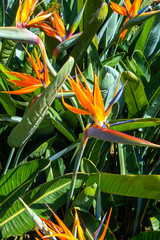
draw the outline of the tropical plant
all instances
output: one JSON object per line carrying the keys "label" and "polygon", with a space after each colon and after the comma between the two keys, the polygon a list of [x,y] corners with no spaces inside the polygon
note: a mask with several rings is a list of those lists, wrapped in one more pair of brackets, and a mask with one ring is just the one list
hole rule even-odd
{"label": "tropical plant", "polygon": [[[28,0],[18,1],[0,1],[0,107],[1,111],[0,116],[1,159],[0,166],[0,233],[1,239],[25,239],[26,232],[32,239],[50,235],[52,239],[115,239],[158,239],[160,232],[159,200],[160,196],[159,153],[160,144],[159,137],[160,120],[159,116],[160,106],[159,62],[160,6],[157,2],[136,0],[132,3],[128,0],[124,2],[110,2],[102,0],[75,0],[49,1]],[[59,224],[54,223],[53,214]],[[109,213],[105,224],[106,213]],[[38,224],[38,230],[33,229]],[[74,230],[70,232],[72,225]],[[76,228],[79,234],[76,236]]]}

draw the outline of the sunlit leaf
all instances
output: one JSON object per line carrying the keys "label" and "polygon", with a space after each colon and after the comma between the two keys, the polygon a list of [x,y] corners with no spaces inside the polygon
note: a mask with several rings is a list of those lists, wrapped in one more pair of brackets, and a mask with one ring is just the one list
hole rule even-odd
{"label": "sunlit leaf", "polygon": [[100,177],[100,187],[102,192],[110,193],[118,195],[144,198],[155,199],[160,198],[159,186],[160,182],[160,176],[158,175],[123,175],[107,173],[102,173],[98,174],[91,174],[88,179],[87,182],[87,186],[89,186],[96,182],[98,182]]}
{"label": "sunlit leaf", "polygon": [[54,100],[62,85],[66,78],[67,74],[69,74],[73,66],[74,62],[73,58],[71,56],[69,59],[64,65],[59,72],[54,80],[46,89],[43,93],[32,106],[30,109],[23,118],[21,122],[14,128],[8,138],[8,143],[10,146],[19,147],[27,141],[37,128],[40,123],[45,115],[46,112]]}
{"label": "sunlit leaf", "polygon": [[45,159],[39,159],[21,165],[14,169],[12,169],[5,174],[0,180],[0,186],[1,184],[0,193],[1,196],[0,201],[0,213],[1,217],[3,216],[6,210],[13,205],[13,203],[17,200],[20,195],[24,193],[31,184],[40,170],[41,171],[42,170],[49,165],[49,160]]}

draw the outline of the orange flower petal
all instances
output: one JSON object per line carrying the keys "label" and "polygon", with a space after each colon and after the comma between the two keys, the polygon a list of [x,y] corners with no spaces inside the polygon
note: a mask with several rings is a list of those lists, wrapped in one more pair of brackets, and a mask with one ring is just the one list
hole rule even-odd
{"label": "orange flower petal", "polygon": [[33,18],[28,22],[27,26],[29,27],[33,26],[38,23],[41,22],[47,18],[49,18],[52,14],[53,13],[49,13],[45,15],[44,14],[39,16],[37,16]]}
{"label": "orange flower petal", "polygon": [[[30,85],[36,84],[40,84],[41,82],[32,76],[29,75],[24,73],[12,72],[6,72],[18,78],[22,81],[27,84],[28,83],[30,83]],[[19,81],[17,80],[12,80],[8,79],[8,81],[12,82],[15,81]]]}
{"label": "orange flower petal", "polygon": [[129,1],[131,0],[125,0],[125,4],[128,11],[130,13],[132,6],[131,2]]}
{"label": "orange flower petal", "polygon": [[76,208],[75,209],[75,219],[78,231],[79,240],[85,240],[85,239],[82,228],[81,227],[78,214]]}
{"label": "orange flower petal", "polygon": [[[77,114],[86,115],[90,115],[90,113],[86,111],[72,106],[68,104],[64,101],[63,94],[62,95],[62,101],[65,107],[69,110]],[[61,92],[62,94],[62,91]]]}
{"label": "orange flower petal", "polygon": [[110,2],[111,5],[110,6],[114,11],[121,15],[123,15],[127,16],[127,11],[125,7],[120,6],[117,4],[113,2]]}
{"label": "orange flower petal", "polygon": [[104,104],[102,96],[98,83],[98,78],[95,74],[94,79],[94,104],[95,108],[96,116],[95,116],[97,120],[100,120],[98,121],[103,122],[105,119],[105,111]]}
{"label": "orange flower petal", "polygon": [[99,240],[103,240],[105,237],[108,227],[111,215],[112,209],[111,207],[109,214],[106,225],[105,226],[104,230],[100,238],[99,239]]}
{"label": "orange flower petal", "polygon": [[138,13],[139,9],[142,2],[142,0],[135,0],[132,6],[133,16],[134,18]]}
{"label": "orange flower petal", "polygon": [[[38,23],[38,27],[42,29],[46,34],[52,37],[57,38],[57,36],[55,30],[48,25],[48,24],[41,22],[42,23]],[[53,21],[52,19],[51,21]]]}
{"label": "orange flower petal", "polygon": [[[76,64],[77,69],[78,69],[81,76],[85,85],[86,89],[87,89],[86,94],[92,103],[93,103],[93,97],[92,92],[91,92],[89,87],[88,86],[86,81],[82,73],[77,65]],[[76,75],[77,77],[77,74]],[[80,83],[80,80],[79,81]],[[82,84],[82,86],[83,86],[83,85]]]}
{"label": "orange flower petal", "polygon": [[21,14],[22,8],[23,0],[21,1],[16,14],[16,24],[20,23],[21,21]]}
{"label": "orange flower petal", "polygon": [[37,4],[38,0],[26,0],[24,4],[23,8],[21,12],[21,23],[29,22],[28,21],[31,14],[34,10],[36,6],[36,2]]}
{"label": "orange flower petal", "polygon": [[57,31],[59,36],[63,38],[65,37],[65,28],[63,23],[59,15],[56,10],[53,12],[53,13],[55,25],[55,27]]}
{"label": "orange flower petal", "polygon": [[3,91],[1,92],[11,94],[18,95],[30,93],[36,90],[42,86],[43,85],[38,84],[36,85],[35,85],[23,88],[18,90],[12,91]]}
{"label": "orange flower petal", "polygon": [[95,115],[95,110],[93,105],[82,90],[77,83],[73,80],[69,80],[70,84],[72,88],[75,93],[78,100],[84,109],[86,109],[90,114],[91,115]]}

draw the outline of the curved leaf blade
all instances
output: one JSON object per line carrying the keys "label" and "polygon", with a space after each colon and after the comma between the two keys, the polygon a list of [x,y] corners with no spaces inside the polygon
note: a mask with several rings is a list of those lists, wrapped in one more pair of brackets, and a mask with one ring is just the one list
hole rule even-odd
{"label": "curved leaf blade", "polygon": [[38,159],[21,165],[14,169],[12,169],[5,174],[0,180],[0,197],[1,195],[0,202],[0,216],[3,216],[4,212],[10,207],[13,205],[13,204],[21,194],[23,194],[26,190],[31,184],[35,178],[39,171],[41,171],[45,168],[46,168],[50,161],[47,159]]}
{"label": "curved leaf blade", "polygon": [[11,146],[15,147],[19,147],[23,145],[35,131],[42,120],[46,112],[54,100],[62,85],[66,78],[66,77],[70,72],[72,68],[74,63],[74,60],[71,56],[69,59],[63,66],[55,78],[42,94],[32,106],[31,108],[26,114],[23,118],[21,122],[14,128],[8,138],[8,144]]}
{"label": "curved leaf blade", "polygon": [[123,132],[124,131],[128,131],[140,128],[151,127],[159,126],[160,124],[160,118],[140,118],[138,119],[132,119],[126,120],[128,119],[119,120],[121,119],[111,121],[109,122],[110,124],[110,129],[117,131]]}
{"label": "curved leaf blade", "polygon": [[86,27],[84,31],[81,35],[75,46],[72,51],[71,54],[74,58],[78,65],[81,61],[83,57],[86,52],[86,51],[94,36],[97,32],[102,23],[106,17],[108,13],[108,5],[105,3],[104,2],[99,10],[98,8],[98,10],[95,17],[93,19]]}
{"label": "curved leaf blade", "polygon": [[143,198],[152,199],[159,199],[160,197],[159,184],[160,186],[160,176],[158,175],[123,175],[106,173],[103,173],[99,174],[91,174],[87,180],[86,185],[89,186],[93,185],[96,181],[96,183],[100,180],[100,187],[102,192],[110,193],[118,195],[126,196]]}
{"label": "curved leaf blade", "polygon": [[144,89],[143,85],[139,78],[136,77],[132,72],[128,71],[122,73],[122,81],[124,84],[127,80],[126,86],[125,84],[124,91],[125,99],[128,109],[128,118],[130,118],[138,116],[138,117],[143,115],[144,111],[146,110],[149,105],[148,102]]}
{"label": "curved leaf blade", "polygon": [[[39,186],[26,194],[22,199],[28,206],[32,208],[35,213],[40,217],[45,217],[51,214],[45,204],[46,202],[54,212],[61,206],[66,203],[68,190],[70,189],[72,174],[68,174],[55,180],[52,180]],[[29,214],[26,209],[20,201],[21,200],[17,200],[8,210],[4,216],[0,219],[1,238],[7,237],[11,235],[14,236],[21,235],[30,230],[35,224],[31,218]],[[75,187],[75,193],[78,192],[83,183],[87,176],[88,175],[82,174],[78,174]]]}

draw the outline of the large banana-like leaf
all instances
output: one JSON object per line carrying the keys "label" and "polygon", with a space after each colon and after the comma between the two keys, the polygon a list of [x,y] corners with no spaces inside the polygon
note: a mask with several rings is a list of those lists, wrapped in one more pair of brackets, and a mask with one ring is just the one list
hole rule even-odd
{"label": "large banana-like leaf", "polygon": [[14,202],[18,199],[18,197],[26,191],[26,190],[31,184],[38,173],[40,171],[44,169],[48,165],[50,161],[47,159],[39,159],[24,164],[19,166],[16,168],[12,169],[5,174],[0,180],[0,207],[0,216],[2,217],[7,209],[12,206]]}
{"label": "large banana-like leaf", "polygon": [[102,192],[110,193],[118,195],[126,196],[143,198],[154,199],[159,199],[160,197],[160,175],[124,175],[105,173],[101,173],[99,174],[91,174],[87,180],[86,185],[89,186],[93,185],[94,183],[98,183],[100,180],[100,187]]}
{"label": "large banana-like leaf", "polygon": [[11,146],[15,147],[19,147],[25,143],[34,132],[35,131],[45,115],[46,112],[54,100],[62,85],[66,78],[66,77],[70,72],[72,68],[74,63],[74,60],[71,56],[69,59],[63,66],[59,72],[56,77],[43,93],[32,106],[31,108],[26,114],[23,118],[21,122],[14,128],[8,138],[8,144]]}
{"label": "large banana-like leaf", "polygon": [[[26,194],[25,196],[21,197],[26,204],[33,209],[36,214],[41,217],[46,217],[52,214],[50,212],[44,203],[46,203],[50,206],[53,211],[55,211],[59,208],[66,203],[68,190],[70,189],[72,174],[67,174],[67,175],[59,178],[55,180],[52,180],[39,186]],[[33,221],[28,213],[26,209],[23,205],[20,200],[17,200],[8,210],[4,216],[0,220],[1,239],[12,235],[14,236],[21,235],[30,230],[35,225]],[[78,174],[75,187],[75,193],[77,193],[80,188],[88,175],[82,174]]]}
{"label": "large banana-like leaf", "polygon": [[90,126],[86,131],[86,136],[89,137],[89,136],[100,139],[106,141],[112,142],[125,144],[129,145],[144,146],[160,148],[160,145],[155,144],[145,140],[128,135],[123,133],[106,128],[104,128],[97,126]]}

